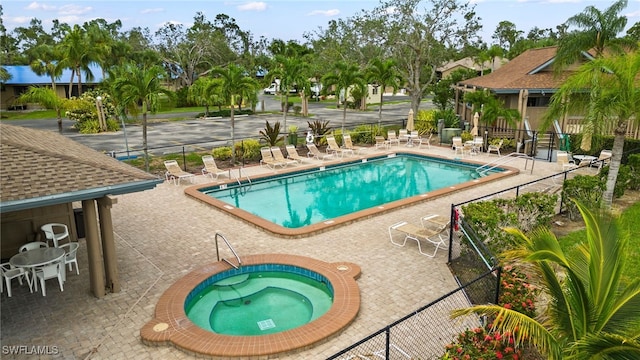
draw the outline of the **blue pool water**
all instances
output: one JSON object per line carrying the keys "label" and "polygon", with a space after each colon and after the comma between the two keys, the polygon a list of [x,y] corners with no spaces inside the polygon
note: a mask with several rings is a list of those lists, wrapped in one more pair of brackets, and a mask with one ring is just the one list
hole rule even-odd
{"label": "blue pool water", "polygon": [[402,154],[397,156],[369,159],[365,162],[358,162],[311,170],[264,179],[240,186],[217,187],[201,189],[203,193],[286,228],[299,228],[395,201],[470,181],[480,177],[475,170],[478,165],[469,164],[410,154]]}
{"label": "blue pool water", "polygon": [[250,335],[263,335],[281,332],[307,324],[326,313],[333,304],[332,291],[330,285],[325,277],[309,270],[287,265],[264,264],[264,265],[243,266],[239,269],[227,271],[216,275],[190,293],[185,304],[185,311],[193,323],[206,330],[220,334],[245,336]]}

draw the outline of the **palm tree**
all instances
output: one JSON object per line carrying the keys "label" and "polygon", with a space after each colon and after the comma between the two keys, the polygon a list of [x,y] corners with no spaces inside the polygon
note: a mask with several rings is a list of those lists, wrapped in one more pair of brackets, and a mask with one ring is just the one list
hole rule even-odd
{"label": "palm tree", "polygon": [[618,38],[617,35],[623,31],[627,23],[627,17],[619,14],[627,7],[627,0],[618,0],[603,12],[592,6],[586,7],[582,13],[573,16],[566,21],[566,25],[579,27],[581,30],[570,32],[564,37],[560,39],[558,51],[555,61],[557,65],[556,70],[560,71],[567,66],[575,63],[580,57],[582,52],[593,50],[595,57],[602,57],[606,51],[620,53],[626,48],[634,48],[638,45],[630,39],[626,38]]}
{"label": "palm tree", "polygon": [[289,92],[296,86],[300,89],[309,88],[309,66],[307,62],[303,61],[302,57],[298,55],[294,49],[291,49],[289,56],[281,55],[275,55],[276,70],[272,71],[272,76],[280,79],[280,89],[281,97],[284,97],[283,125],[283,129],[287,129],[286,121],[287,119],[287,108]]}
{"label": "palm tree", "polygon": [[495,315],[494,327],[502,331],[511,331],[519,343],[528,342],[534,346],[549,359],[640,359],[640,344],[638,338],[640,324],[640,279],[635,279],[628,284],[621,283],[627,256],[628,234],[621,225],[619,219],[606,212],[600,211],[593,213],[582,204],[577,203],[586,225],[586,237],[578,247],[569,252],[563,251],[555,235],[548,229],[535,230],[529,238],[517,229],[506,230],[522,240],[522,248],[505,253],[506,258],[521,261],[528,265],[541,282],[541,289],[547,293],[547,307],[539,317],[534,319],[513,310],[496,305],[481,305],[454,311],[454,317],[472,313]]}
{"label": "palm tree", "polygon": [[62,40],[60,45],[64,58],[63,62],[65,66],[71,68],[72,72],[69,87],[69,92],[68,97],[71,97],[74,76],[77,75],[78,83],[78,96],[82,95],[82,72],[84,71],[88,79],[92,79],[93,75],[89,67],[89,66],[94,60],[94,55],[91,44],[87,40],[86,32],[79,26],[75,25],[72,30],[69,31]]}
{"label": "palm tree", "polygon": [[[64,65],[62,62],[62,55],[59,48],[46,44],[41,44],[34,49],[31,54],[34,58],[30,63],[30,67],[36,74],[49,76],[51,80],[51,87],[55,95],[56,93],[56,80],[60,78],[64,69]],[[59,132],[62,132],[62,116],[58,106],[47,100],[45,101],[56,110],[57,114],[58,128]],[[35,96],[38,97],[45,94],[39,94]],[[49,97],[45,95],[43,99]],[[44,102],[43,105],[47,106]]]}
{"label": "palm tree", "polygon": [[382,112],[384,92],[387,86],[391,86],[395,93],[399,87],[402,80],[402,78],[397,68],[395,60],[391,59],[383,60],[379,58],[373,58],[371,61],[366,71],[366,77],[369,82],[377,84],[380,89],[380,95],[379,118],[378,126],[381,127],[382,116]]}
{"label": "palm tree", "polygon": [[30,87],[27,91],[18,97],[17,101],[24,103],[29,102],[38,103],[49,109],[54,109],[56,113],[59,132],[62,132],[62,111],[64,108],[66,99],[60,98],[53,89],[42,87]]}
{"label": "palm tree", "polygon": [[218,76],[221,81],[219,82],[220,92],[226,103],[230,105],[231,130],[232,164],[235,164],[235,121],[234,116],[235,102],[236,104],[235,98],[240,97],[248,91],[252,91],[255,92],[258,87],[258,85],[256,81],[250,77],[246,76],[247,73],[245,69],[239,66],[231,64],[226,68],[214,67],[210,73],[213,76]]}
{"label": "palm tree", "polygon": [[[343,110],[342,133],[344,132],[346,117],[347,100],[349,88],[358,84],[365,83],[365,77],[360,71],[357,65],[345,63],[346,62],[338,61],[334,66],[333,72],[326,74],[322,79],[323,86],[328,87],[335,86],[337,93],[344,93]],[[338,102],[340,97],[338,95]]]}
{"label": "palm tree", "polygon": [[166,73],[162,67],[155,65],[144,70],[133,63],[129,63],[124,65],[123,71],[119,71],[120,74],[127,74],[127,76],[115,79],[113,86],[116,91],[117,96],[120,97],[119,102],[124,106],[129,108],[134,114],[138,112],[138,105],[141,104],[143,132],[143,147],[145,159],[145,170],[149,171],[148,147],[147,136],[147,112],[155,113],[157,109],[159,95],[164,94],[171,97],[173,94],[168,90],[162,87],[162,82],[166,77]]}
{"label": "palm tree", "polygon": [[[568,79],[552,97],[549,109],[544,118],[543,127],[549,127],[551,122],[564,114],[579,113],[587,109],[585,120],[591,129],[596,130],[604,127],[608,124],[612,124],[614,131],[613,153],[607,178],[606,189],[603,195],[603,206],[610,208],[613,200],[613,192],[621,162],[628,121],[640,119],[640,51],[626,55],[598,58],[581,66],[576,73],[572,75]],[[584,89],[589,89],[588,95]]]}

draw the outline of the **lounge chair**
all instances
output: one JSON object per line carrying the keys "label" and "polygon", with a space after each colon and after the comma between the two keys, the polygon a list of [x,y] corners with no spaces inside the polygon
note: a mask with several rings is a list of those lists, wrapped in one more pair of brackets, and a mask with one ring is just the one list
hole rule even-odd
{"label": "lounge chair", "polygon": [[[392,244],[399,246],[405,246],[407,239],[415,240],[418,244],[418,247],[420,254],[430,257],[434,257],[436,255],[438,248],[447,248],[446,240],[448,240],[447,231],[449,226],[449,222],[443,218],[437,215],[428,215],[421,218],[421,226],[412,224],[405,221],[394,224],[389,227],[389,234]],[[427,253],[422,251],[421,239],[428,242],[435,246],[433,253]],[[404,241],[401,243],[394,241],[394,231],[401,232],[404,236]]]}
{"label": "lounge chair", "polygon": [[422,145],[426,145],[430,150],[430,142],[433,136],[433,133],[432,133],[427,137],[420,137],[413,141],[417,141],[418,143],[418,145],[419,149]]}
{"label": "lounge chair", "polygon": [[271,147],[271,152],[273,156],[274,159],[279,162],[285,163],[285,166],[290,165],[288,164],[295,165],[298,163],[296,160],[290,159],[285,158],[280,148],[276,146],[277,147]]}
{"label": "lounge chair", "polygon": [[299,154],[296,149],[295,145],[286,145],[287,154],[287,158],[293,160],[294,160],[299,163],[302,163],[306,158],[299,155]]}
{"label": "lounge chair", "polygon": [[612,155],[612,151],[610,150],[602,150],[598,158],[590,163],[590,167],[595,167],[599,170],[610,163]]}
{"label": "lounge chair", "polygon": [[501,157],[500,150],[500,149],[503,144],[504,140],[502,138],[499,143],[496,145],[488,145],[487,152],[487,154],[492,153],[490,152],[495,151],[499,157],[500,155]]}
{"label": "lounge chair", "polygon": [[319,160],[325,160],[334,156],[334,153],[328,153],[324,154],[319,151],[315,144],[306,144],[307,147],[309,151],[307,155],[307,156],[311,158],[315,158]]}
{"label": "lounge chair", "polygon": [[278,161],[274,158],[270,148],[269,147],[265,147],[260,149],[262,158],[260,161],[261,166],[265,165],[270,168],[274,170],[278,166],[282,168],[286,167],[287,163],[285,162]]}
{"label": "lounge chair", "polygon": [[398,132],[398,139],[400,141],[398,142],[403,141],[406,143],[408,143],[410,139],[410,136],[408,130],[404,129],[399,129]]}
{"label": "lounge chair", "polygon": [[344,148],[340,148],[336,141],[334,137],[328,136],[326,138],[328,146],[327,148],[327,152],[332,152],[336,154],[336,155],[339,154],[343,157],[348,153],[352,155],[354,154],[354,151],[349,149]]}
{"label": "lounge chair", "polygon": [[166,168],[165,177],[166,180],[169,181],[173,180],[175,185],[179,185],[182,179],[188,179],[191,183],[195,183],[195,175],[191,173],[183,171],[178,164],[176,160],[165,160],[164,164]]}
{"label": "lounge chair", "polygon": [[464,155],[464,146],[462,142],[462,138],[460,137],[453,137],[452,140],[452,148],[454,149],[455,153],[454,155],[457,155],[459,153],[461,154],[459,155]]}
{"label": "lounge chair", "polygon": [[363,151],[367,150],[366,149],[365,147],[355,146],[353,145],[352,140],[349,134],[344,134],[346,135],[343,135],[344,148],[352,151],[359,154]]}
{"label": "lounge chair", "polygon": [[390,145],[389,141],[387,140],[382,136],[375,136],[375,146],[376,148],[380,148],[385,147],[383,148],[388,149]]}
{"label": "lounge chair", "polygon": [[393,130],[389,130],[387,134],[387,140],[389,144],[389,146],[393,145],[394,143],[399,146],[400,145],[400,141],[396,134],[397,133]]}
{"label": "lounge chair", "polygon": [[202,170],[202,174],[210,177],[214,180],[218,179],[219,175],[227,174],[227,171],[218,168],[213,156],[209,155],[203,155],[202,159],[204,166]]}

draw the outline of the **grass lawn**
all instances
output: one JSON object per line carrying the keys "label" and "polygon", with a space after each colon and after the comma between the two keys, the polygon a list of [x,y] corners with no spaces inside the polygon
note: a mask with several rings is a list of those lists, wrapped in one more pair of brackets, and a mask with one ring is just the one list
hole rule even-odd
{"label": "grass lawn", "polygon": [[[621,216],[621,220],[624,227],[629,230],[630,236],[629,243],[627,247],[627,254],[628,254],[623,281],[627,281],[638,278],[640,275],[640,202],[638,202],[624,210]],[[559,239],[562,246],[565,250],[572,248],[577,243],[586,237],[586,230],[580,230],[571,233]]]}

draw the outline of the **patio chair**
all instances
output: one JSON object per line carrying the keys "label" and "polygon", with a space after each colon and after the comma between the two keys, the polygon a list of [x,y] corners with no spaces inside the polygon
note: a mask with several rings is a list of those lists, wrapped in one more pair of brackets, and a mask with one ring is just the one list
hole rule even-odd
{"label": "patio chair", "polygon": [[344,148],[340,148],[336,141],[334,137],[328,136],[326,138],[328,146],[327,148],[327,152],[332,152],[336,154],[336,155],[339,154],[343,157],[348,153],[352,155],[354,154],[354,151],[349,149]]}
{"label": "patio chair", "polygon": [[165,160],[164,164],[166,168],[165,179],[168,181],[174,180],[173,181],[175,185],[179,185],[182,179],[188,179],[191,183],[195,183],[195,175],[191,173],[182,170],[178,164],[177,160]]}
{"label": "patio chair", "polygon": [[[420,254],[430,257],[434,257],[436,254],[438,249],[448,247],[445,241],[449,238],[446,234],[449,225],[448,221],[436,221],[442,218],[436,215],[428,215],[421,218],[421,224],[420,226],[409,223],[405,221],[399,222],[390,226],[388,230],[392,244],[399,246],[405,246],[408,239],[414,240],[418,243],[418,247]],[[421,239],[428,242],[435,246],[433,253],[427,253],[422,250]],[[404,241],[401,243],[394,241],[394,231],[401,232],[404,236]]]}
{"label": "patio chair", "polygon": [[227,174],[227,170],[222,170],[218,168],[214,158],[210,155],[203,155],[202,159],[204,167],[202,170],[202,174],[210,177],[214,180],[218,179],[219,175],[223,175]]}
{"label": "patio chair", "polygon": [[69,271],[73,271],[73,266],[75,263],[76,272],[79,276],[79,270],[77,260],[77,253],[79,246],[79,244],[75,242],[71,242],[60,246],[60,248],[64,248],[66,253],[65,255],[64,262],[69,267]]}
{"label": "patio chair", "polygon": [[297,151],[296,147],[297,146],[289,144],[291,145],[286,145],[287,154],[287,158],[293,160],[294,160],[299,163],[301,163],[307,158],[301,157]]}
{"label": "patio chair", "polygon": [[19,252],[29,251],[30,250],[40,248],[45,248],[49,247],[47,243],[38,241],[34,241],[36,242],[30,242],[23,245],[19,248]]}
{"label": "patio chair", "polygon": [[17,278],[20,285],[23,285],[22,279],[24,278],[29,285],[31,284],[28,273],[24,268],[13,267],[8,263],[2,263],[0,266],[0,272],[2,279],[0,279],[0,292],[3,292],[3,284],[6,284],[7,291],[8,297],[12,297],[11,281]]}
{"label": "patio chair", "polygon": [[269,147],[265,147],[260,149],[262,158],[260,161],[261,166],[265,165],[270,168],[274,170],[277,166],[278,167],[284,168],[287,164],[283,162],[278,161],[274,158],[270,148]]}
{"label": "patio chair", "polygon": [[457,155],[459,152],[463,157],[464,153],[464,146],[462,142],[462,138],[460,137],[453,137],[452,140],[452,147],[455,152],[454,155]]}
{"label": "patio chair", "polygon": [[612,151],[610,150],[602,150],[599,156],[596,160],[591,162],[590,165],[592,167],[596,167],[598,171],[599,170],[603,167],[609,165],[612,155]]}
{"label": "patio chair", "polygon": [[63,291],[64,275],[61,271],[64,271],[64,257],[54,263],[37,268],[36,267],[35,276],[39,279],[42,292],[43,296],[46,296],[46,292],[45,281],[49,279],[57,278],[61,292]]}
{"label": "patio chair", "polygon": [[406,143],[408,142],[410,138],[408,130],[404,129],[399,129],[398,132],[398,140],[399,142],[403,141]]}
{"label": "patio chair", "polygon": [[344,134],[346,135],[343,135],[344,148],[350,150],[351,150],[356,153],[359,154],[363,151],[367,150],[366,149],[365,147],[355,146],[353,145],[352,140],[349,134]]}
{"label": "patio chair", "polygon": [[334,153],[328,153],[324,154],[319,151],[315,144],[306,144],[307,147],[309,151],[307,155],[309,157],[315,158],[319,160],[325,160],[334,156]]}
{"label": "patio chair", "polygon": [[487,152],[487,154],[492,153],[490,152],[495,151],[499,157],[500,155],[501,157],[500,150],[500,149],[503,144],[504,140],[502,138],[499,143],[496,145],[488,145]]}
{"label": "patio chair", "polygon": [[418,145],[419,149],[422,145],[426,145],[430,150],[430,142],[433,136],[433,133],[432,133],[427,137],[422,137],[424,136],[418,137],[415,141],[419,142],[418,143]]}
{"label": "patio chair", "polygon": [[387,140],[389,144],[389,146],[393,145],[394,143],[399,146],[400,144],[400,140],[397,136],[395,131],[393,130],[389,130],[387,134]]}
{"label": "patio chair", "polygon": [[375,147],[379,149],[380,148],[385,147],[383,148],[388,149],[391,143],[382,136],[375,136]]}
{"label": "patio chair", "polygon": [[574,169],[581,167],[587,167],[591,164],[591,160],[583,160],[576,164],[575,161],[571,158],[569,153],[565,151],[558,151],[556,155],[557,162],[561,167],[563,171]]}
{"label": "patio chair", "polygon": [[276,161],[284,163],[286,167],[288,164],[295,165],[298,163],[296,160],[290,159],[285,158],[280,148],[276,146],[277,147],[271,147],[271,152],[273,156]]}
{"label": "patio chair", "polygon": [[[47,240],[51,240],[54,247],[58,247],[59,241],[64,239],[68,239],[69,233],[67,225],[59,223],[50,223],[41,226],[41,230],[43,231]],[[56,229],[61,230],[56,233]]]}

